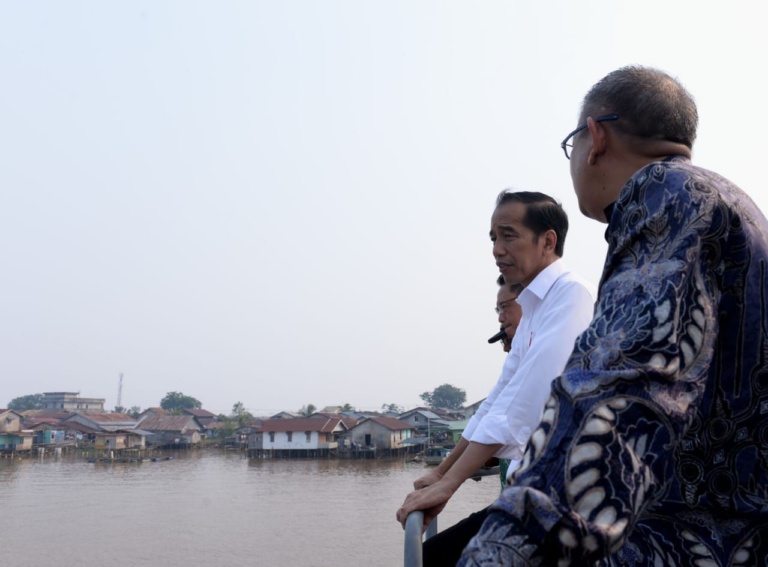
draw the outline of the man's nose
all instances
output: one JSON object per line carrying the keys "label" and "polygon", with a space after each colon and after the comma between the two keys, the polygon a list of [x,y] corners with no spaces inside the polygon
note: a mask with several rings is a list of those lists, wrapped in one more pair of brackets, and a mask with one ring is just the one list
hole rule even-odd
{"label": "man's nose", "polygon": [[500,240],[496,240],[493,244],[493,248],[492,252],[494,257],[497,258],[501,257],[505,254],[506,250],[504,248],[503,244]]}

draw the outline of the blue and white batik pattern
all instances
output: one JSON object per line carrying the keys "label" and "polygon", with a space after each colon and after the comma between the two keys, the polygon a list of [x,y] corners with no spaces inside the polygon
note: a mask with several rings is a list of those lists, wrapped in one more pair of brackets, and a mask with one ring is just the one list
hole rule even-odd
{"label": "blue and white batik pattern", "polygon": [[533,434],[522,466],[494,506],[482,529],[465,550],[459,565],[480,565],[741,566],[766,564],[768,553],[768,297],[766,282],[768,263],[768,222],[749,197],[727,180],[678,157],[644,167],[625,186],[615,204],[606,235],[609,245],[594,321],[579,339],[562,377],[556,380],[540,426]]}

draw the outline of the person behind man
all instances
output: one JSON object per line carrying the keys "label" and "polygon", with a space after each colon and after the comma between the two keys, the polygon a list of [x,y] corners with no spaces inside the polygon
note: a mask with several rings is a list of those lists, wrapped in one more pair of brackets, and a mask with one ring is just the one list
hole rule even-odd
{"label": "person behind man", "polygon": [[515,334],[522,315],[522,309],[516,299],[524,287],[520,284],[506,284],[502,275],[497,278],[499,289],[497,293],[496,311],[501,330],[505,333],[500,340],[505,354],[511,350],[511,342]]}
{"label": "person behind man", "polygon": [[677,80],[653,68],[627,67],[612,72],[597,83],[584,98],[578,127],[562,142],[582,213],[608,225],[606,236],[609,246],[594,321],[579,340],[562,376],[556,381],[540,427],[534,434],[524,464],[496,503],[479,533],[465,550],[460,565],[764,565],[768,550],[768,221],[749,197],[728,180],[689,162],[699,117],[693,98]]}
{"label": "person behind man", "polygon": [[[501,329],[504,333],[501,340],[504,352],[509,353],[511,349],[511,344],[522,318],[522,308],[516,300],[524,288],[521,283],[506,284],[503,275],[499,275],[497,281],[499,288],[497,294],[496,311]],[[503,488],[506,481],[506,477],[511,460],[506,458],[499,459],[495,457],[490,460],[498,462],[500,480]],[[418,489],[424,486],[417,480],[414,484],[414,488]]]}
{"label": "person behind man", "polygon": [[[416,491],[409,494],[396,516],[403,525],[410,511],[424,510],[425,526],[439,513],[460,485],[493,456],[511,460],[510,471],[515,469],[521,459],[531,431],[538,425],[553,380],[562,370],[580,332],[584,330],[592,319],[594,302],[594,287],[566,269],[562,259],[568,222],[566,213],[554,199],[541,193],[504,191],[498,197],[492,218],[490,235],[497,265],[506,282],[521,284],[524,288],[517,299],[523,314],[498,382],[468,424],[456,446],[436,470],[418,479],[414,484]],[[424,566],[456,564],[463,548],[482,523],[486,511],[482,511],[424,542]]]}

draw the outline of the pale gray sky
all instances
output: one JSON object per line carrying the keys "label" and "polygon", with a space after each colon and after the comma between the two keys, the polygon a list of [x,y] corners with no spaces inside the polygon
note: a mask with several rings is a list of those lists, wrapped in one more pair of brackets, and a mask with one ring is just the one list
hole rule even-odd
{"label": "pale gray sky", "polygon": [[526,2],[390,1],[91,2],[6,2],[0,5],[0,259],[0,407],[17,396],[45,391],[75,391],[116,404],[119,374],[124,372],[123,405],[154,406],[170,390],[198,397],[210,411],[228,413],[238,400],[256,414],[344,403],[375,410],[385,403],[416,406],[421,393],[446,382],[465,389],[470,403],[488,394],[504,361],[500,348],[485,341],[498,328],[494,312],[496,271],[487,234],[495,195],[505,187],[544,191],[562,201],[572,221],[564,255],[569,265],[597,284],[605,252],[604,226],[580,217],[559,143],[575,126],[580,101],[590,86],[613,68],[635,63],[657,66],[679,77],[698,100],[701,121],[694,162],[732,178],[768,211],[768,195],[759,176],[768,147],[762,71],[768,44],[756,2],[646,1],[611,0]]}

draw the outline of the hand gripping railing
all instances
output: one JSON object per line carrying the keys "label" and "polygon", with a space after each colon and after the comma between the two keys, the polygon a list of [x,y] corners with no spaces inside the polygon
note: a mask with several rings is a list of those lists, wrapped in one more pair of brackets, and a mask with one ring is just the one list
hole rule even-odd
{"label": "hand gripping railing", "polygon": [[[422,540],[422,530],[424,518],[424,512],[419,510],[411,512],[407,517],[405,528],[404,563],[404,567],[422,567],[423,563]],[[425,535],[425,539],[428,539],[437,533],[437,518],[435,517],[428,526]]]}

